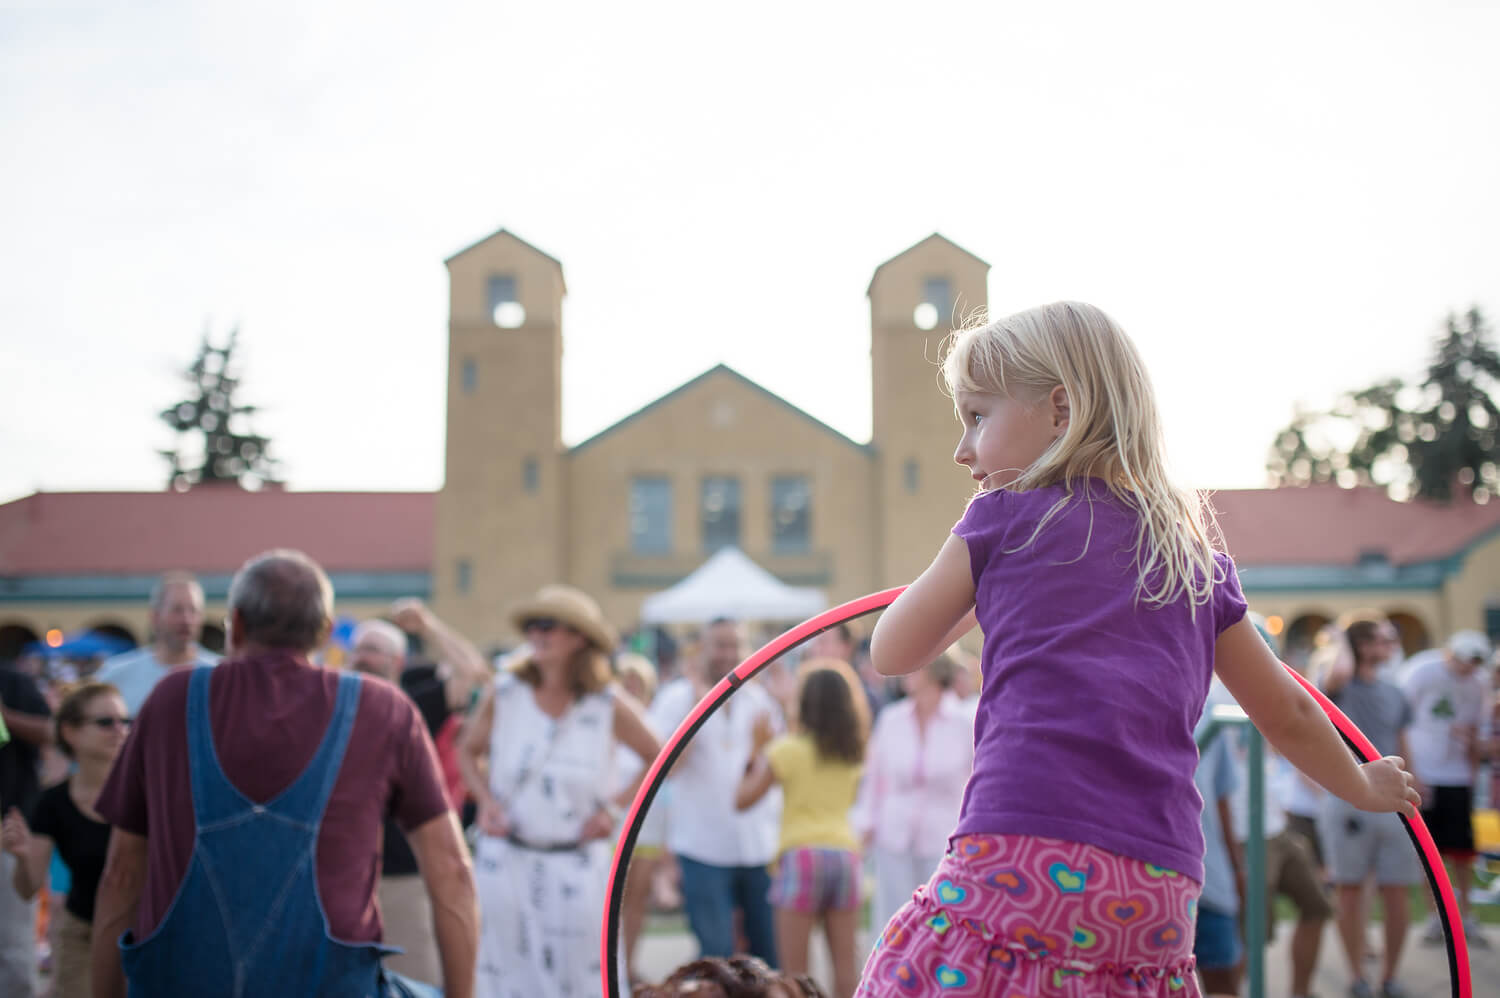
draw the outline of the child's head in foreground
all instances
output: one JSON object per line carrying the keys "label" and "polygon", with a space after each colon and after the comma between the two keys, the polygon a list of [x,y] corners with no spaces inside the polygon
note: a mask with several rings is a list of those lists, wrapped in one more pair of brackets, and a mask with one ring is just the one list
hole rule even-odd
{"label": "child's head in foreground", "polygon": [[[1150,379],[1134,345],[1119,326],[1098,307],[1078,302],[1057,302],[961,330],[950,337],[943,361],[943,378],[962,421],[965,403],[1001,399],[1013,404],[1016,411],[997,414],[997,418],[1011,417],[1011,437],[1023,437],[1011,449],[1022,460],[989,468],[982,459],[973,469],[983,473],[982,487],[1027,489],[1082,477],[1097,477],[1138,491],[1148,479],[1161,475],[1164,458],[1160,423]],[[1030,453],[1028,433],[1037,433],[1045,440],[1041,452]]]}
{"label": "child's head in foreground", "polygon": [[701,959],[682,966],[659,986],[637,985],[632,998],[827,998],[820,987],[807,975],[790,978],[775,971],[758,958],[747,956],[735,956],[728,958],[713,957]]}
{"label": "child's head in foreground", "polygon": [[1212,554],[1201,499],[1169,481],[1162,427],[1153,389],[1139,352],[1120,326],[1096,306],[1077,302],[1056,302],[961,330],[951,335],[943,355],[942,374],[963,431],[954,459],[969,468],[982,493],[1000,488],[1020,492],[1059,484],[1070,494],[1084,479],[1097,479],[1141,513],[1142,525],[1138,546],[1140,573],[1149,602],[1162,602],[1188,591],[1196,604],[1207,599],[1213,576]]}

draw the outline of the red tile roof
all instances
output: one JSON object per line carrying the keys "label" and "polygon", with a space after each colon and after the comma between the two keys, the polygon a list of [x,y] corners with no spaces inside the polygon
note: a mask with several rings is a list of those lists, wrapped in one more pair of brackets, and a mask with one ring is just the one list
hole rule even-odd
{"label": "red tile roof", "polygon": [[[0,576],[155,574],[173,569],[230,574],[252,555],[277,546],[304,550],[332,572],[431,571],[435,493],[244,491],[227,486],[180,492],[39,493],[0,506]],[[1331,485],[1296,489],[1219,491],[1212,498],[1229,550],[1241,565],[1354,565],[1366,552],[1381,551],[1396,565],[1449,557],[1500,526],[1500,503],[1441,505],[1393,502],[1377,489],[1342,490]]]}
{"label": "red tile roof", "polygon": [[1446,505],[1391,500],[1379,488],[1344,489],[1331,485],[1258,490],[1227,490],[1213,493],[1212,500],[1228,549],[1239,565],[1354,565],[1366,552],[1382,552],[1393,566],[1450,557],[1500,526],[1500,500],[1481,506],[1465,500]]}
{"label": "red tile roof", "polygon": [[288,547],[305,551],[330,572],[430,571],[432,559],[435,493],[244,491],[233,486],[216,486],[184,492],[38,493],[0,506],[0,576],[155,574],[176,569],[205,573],[233,573],[247,558],[271,548]]}

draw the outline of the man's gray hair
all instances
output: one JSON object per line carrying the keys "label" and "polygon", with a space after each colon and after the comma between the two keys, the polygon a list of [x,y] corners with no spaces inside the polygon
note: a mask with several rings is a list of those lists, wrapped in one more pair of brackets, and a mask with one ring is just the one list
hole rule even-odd
{"label": "man's gray hair", "polygon": [[316,648],[324,638],[333,618],[333,588],[327,576],[317,563],[300,551],[278,549],[261,554],[250,560],[236,573],[229,590],[228,607],[231,617],[237,613],[240,618],[238,640],[276,648],[288,648],[305,652]]}
{"label": "man's gray hair", "polygon": [[203,589],[197,578],[190,572],[177,571],[164,574],[154,583],[150,593],[149,605],[152,612],[161,610],[171,589],[178,586],[184,586],[190,588],[194,594],[197,603],[201,605],[204,601]]}

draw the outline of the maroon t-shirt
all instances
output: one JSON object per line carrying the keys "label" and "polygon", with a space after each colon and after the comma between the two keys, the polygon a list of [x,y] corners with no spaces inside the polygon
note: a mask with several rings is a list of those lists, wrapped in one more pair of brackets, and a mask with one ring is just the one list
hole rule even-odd
{"label": "maroon t-shirt", "polygon": [[[333,937],[350,942],[379,941],[381,922],[375,898],[381,863],[383,817],[390,813],[407,832],[448,810],[436,752],[423,720],[410,699],[391,683],[365,676],[349,741],[320,829],[317,850],[318,887]],[[268,802],[292,783],[311,761],[331,720],[340,673],[312,666],[291,652],[223,662],[215,668],[210,689],[210,716],[214,745],[228,781],[254,802]],[[196,836],[185,728],[189,669],[164,677],[145,702],[95,807],[110,824],[148,838],[147,875],[134,926],[138,939],[153,931],[167,911],[189,866]]]}

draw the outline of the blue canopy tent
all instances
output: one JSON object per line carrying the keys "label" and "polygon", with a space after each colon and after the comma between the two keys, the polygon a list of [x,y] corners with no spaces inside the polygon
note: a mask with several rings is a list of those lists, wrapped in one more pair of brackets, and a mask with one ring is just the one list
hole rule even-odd
{"label": "blue canopy tent", "polygon": [[28,653],[37,653],[50,656],[89,658],[102,655],[112,655],[132,648],[131,642],[116,636],[93,631],[74,634],[66,638],[59,646],[51,646],[43,641],[30,642],[24,650]]}

